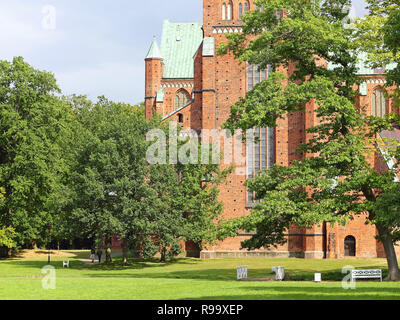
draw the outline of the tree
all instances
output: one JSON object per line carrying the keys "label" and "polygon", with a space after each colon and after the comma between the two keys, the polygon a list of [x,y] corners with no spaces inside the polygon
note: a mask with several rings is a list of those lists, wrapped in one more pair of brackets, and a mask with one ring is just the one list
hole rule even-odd
{"label": "tree", "polygon": [[[359,49],[353,42],[356,35],[355,30],[347,28],[343,23],[343,8],[351,3],[344,0],[330,1],[328,7],[324,1],[280,0],[269,1],[261,0],[256,3],[261,10],[251,11],[244,16],[243,34],[228,34],[228,42],[219,49],[221,55],[231,50],[239,60],[259,65],[262,70],[268,65],[274,66],[274,73],[266,80],[257,86],[232,107],[230,118],[225,125],[231,129],[240,128],[244,130],[255,127],[275,127],[278,119],[289,113],[301,111],[308,105],[313,105],[320,122],[307,130],[310,137],[297,151],[304,154],[302,161],[294,161],[289,168],[277,165],[247,183],[249,190],[255,192],[255,199],[262,200],[251,212],[250,216],[232,220],[227,223],[222,236],[233,235],[240,229],[257,232],[250,240],[244,242],[243,246],[250,249],[273,246],[285,242],[284,233],[293,224],[303,227],[309,227],[323,222],[346,223],[355,215],[366,213],[368,221],[376,226],[387,257],[389,272],[388,280],[398,280],[400,276],[394,246],[398,238],[398,229],[392,223],[396,213],[388,209],[397,208],[386,191],[399,187],[394,181],[395,171],[378,172],[368,164],[368,154],[377,150],[374,146],[376,134],[385,129],[390,130],[395,117],[391,115],[383,119],[368,117],[357,106],[357,94],[353,86],[360,83],[356,66]],[[279,73],[280,67],[290,67],[294,71],[290,74]],[[284,18],[278,19],[275,12],[284,8]],[[332,64],[332,68],[326,68],[325,62]]]}
{"label": "tree", "polygon": [[[202,164],[199,159],[198,163],[186,164],[179,162],[175,165],[157,165],[152,167],[151,181],[156,183],[156,189],[159,189],[153,202],[159,204],[158,212],[160,216],[157,220],[157,230],[156,234],[159,241],[161,256],[161,260],[165,261],[166,257],[172,257],[180,253],[181,241],[191,241],[198,246],[200,250],[204,249],[206,246],[215,242],[217,238],[218,225],[221,221],[221,215],[223,211],[223,203],[218,199],[219,191],[218,186],[225,181],[227,176],[232,171],[232,167],[222,170],[217,164]],[[182,144],[190,143],[189,139]],[[200,144],[198,149],[201,150]]]}
{"label": "tree", "polygon": [[6,247],[10,249],[14,247],[15,245],[14,239],[16,235],[14,229],[10,227],[6,228],[1,228],[0,231],[0,247]]}
{"label": "tree", "polygon": [[[13,228],[7,227],[9,228],[1,227],[0,230],[0,247],[4,246],[5,247],[10,248],[14,247],[15,244],[13,240],[15,237],[15,232]],[[0,203],[4,201],[4,189],[0,187]]]}
{"label": "tree", "polygon": [[132,239],[136,234],[144,235],[148,233],[150,225],[146,220],[146,216],[152,205],[146,201],[149,187],[146,181],[148,169],[144,157],[146,149],[145,133],[151,128],[151,124],[144,119],[142,112],[122,103],[114,103],[101,96],[95,105],[84,97],[72,97],[71,101],[77,114],[79,126],[76,131],[75,141],[72,147],[75,154],[70,177],[66,183],[69,187],[70,201],[64,204],[64,209],[67,218],[79,236],[94,238],[101,243],[105,240],[107,246],[111,241],[112,236],[116,234],[120,235],[122,239]]}
{"label": "tree", "polygon": [[223,222],[222,216],[223,210],[223,203],[218,199],[219,193],[219,186],[226,181],[227,176],[232,172],[232,168],[221,169],[218,165],[214,164],[177,164],[176,169],[180,178],[179,189],[177,193],[176,200],[177,205],[182,212],[186,213],[186,229],[185,236],[186,240],[193,241],[202,250],[211,244],[215,243],[218,236],[218,225]]}
{"label": "tree", "polygon": [[59,178],[63,173],[66,167],[63,158],[63,138],[68,130],[70,120],[72,116],[72,110],[56,94],[60,92],[54,77],[51,73],[37,70],[27,64],[21,57],[16,57],[12,62],[0,61],[0,183],[5,189],[5,199],[0,206],[0,226],[13,227],[16,232],[16,241],[19,246],[31,247],[32,245],[45,243],[46,226],[52,223],[52,217],[55,213],[51,196],[60,183]]}
{"label": "tree", "polygon": [[[96,238],[100,244],[105,238],[106,246],[110,244],[112,236],[117,235],[123,241],[123,264],[127,263],[128,249],[138,252],[145,258],[153,257],[156,253],[160,253],[162,262],[181,253],[181,243],[186,240],[192,240],[198,243],[214,240],[215,236],[211,236],[215,218],[221,213],[221,205],[217,198],[218,193],[212,185],[221,180],[220,171],[216,165],[170,165],[168,160],[162,163],[149,165],[146,158],[146,152],[151,142],[146,142],[146,134],[152,129],[159,129],[168,136],[168,127],[156,117],[151,121],[146,120],[142,109],[119,103],[112,102],[102,97],[95,104],[82,97],[73,96],[69,100],[77,114],[78,121],[71,147],[75,155],[71,169],[65,180],[69,190],[64,192],[70,200],[63,203],[65,216],[63,225],[71,226],[77,236]],[[204,176],[213,175],[215,180],[207,186],[203,184]]]}

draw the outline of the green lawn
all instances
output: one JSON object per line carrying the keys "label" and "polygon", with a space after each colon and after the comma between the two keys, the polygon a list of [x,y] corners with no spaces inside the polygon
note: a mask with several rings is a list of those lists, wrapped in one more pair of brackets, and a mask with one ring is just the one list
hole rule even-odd
{"label": "green lawn", "polygon": [[48,261],[22,260],[0,261],[0,299],[153,299],[159,300],[170,299],[249,299],[253,300],[288,299],[400,299],[400,283],[368,281],[358,281],[356,290],[343,290],[340,281],[328,281],[318,284],[308,281],[262,282],[236,282],[236,265],[248,265],[250,278],[268,278],[272,266],[284,266],[294,280],[312,279],[314,271],[322,272],[323,279],[342,279],[341,268],[349,264],[357,268],[386,268],[386,261],[381,259],[317,260],[289,259],[234,259],[212,260],[181,259],[165,264],[154,261],[131,261],[129,266],[122,267],[118,258],[110,265],[88,265],[77,260],[88,256],[88,252],[71,252],[71,269],[63,269],[61,260],[52,262],[56,269],[56,290],[43,290],[41,269]]}

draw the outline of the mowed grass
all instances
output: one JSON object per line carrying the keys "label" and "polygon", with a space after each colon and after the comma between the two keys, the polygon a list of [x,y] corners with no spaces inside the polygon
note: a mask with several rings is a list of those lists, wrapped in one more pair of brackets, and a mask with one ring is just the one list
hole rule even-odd
{"label": "mowed grass", "polygon": [[327,281],[317,284],[311,281],[257,282],[236,282],[236,266],[247,265],[249,269],[249,278],[265,278],[271,276],[271,266],[284,266],[286,271],[295,278],[312,278],[313,272],[322,272],[322,278],[342,278],[341,271],[343,267],[349,265],[359,268],[379,268],[386,269],[386,259],[313,260],[293,259],[268,259],[264,258],[208,260],[180,259],[167,263],[160,263],[156,260],[144,261],[131,259],[128,266],[122,267],[120,258],[115,258],[112,264],[91,265],[79,261],[88,257],[88,251],[69,251],[70,268],[62,269],[62,261],[66,257],[53,257],[52,264],[56,269],[56,290],[43,290],[41,268],[47,264],[47,259],[40,258],[5,260],[0,261],[0,299],[31,299],[35,300],[54,299],[113,300],[117,299],[150,300],[179,300],[183,299],[210,300],[218,299],[249,300],[269,300],[294,299],[309,300],[338,299],[345,300],[368,299],[400,299],[400,283],[392,282],[357,281],[356,290],[344,290],[340,281]]}

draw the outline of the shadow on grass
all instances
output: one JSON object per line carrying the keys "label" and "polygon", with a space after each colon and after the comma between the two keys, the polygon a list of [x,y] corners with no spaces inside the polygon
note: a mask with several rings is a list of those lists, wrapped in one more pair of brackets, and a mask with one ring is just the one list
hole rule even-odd
{"label": "shadow on grass", "polygon": [[184,299],[187,300],[278,300],[342,300],[346,301],[353,300],[400,300],[400,291],[398,288],[378,287],[364,287],[356,288],[356,290],[346,290],[340,287],[302,287],[299,283],[299,286],[259,287],[241,287],[240,290],[243,290],[243,294],[229,295],[229,294],[222,296],[204,296],[193,299]]}
{"label": "shadow on grass", "polygon": [[[24,260],[40,261],[45,259],[49,252],[49,250],[40,250],[21,250],[14,252],[12,256],[8,258],[4,258],[0,259],[0,261],[26,261]],[[50,250],[50,255],[55,259],[60,260],[65,259],[63,260],[72,259],[83,259],[89,257],[90,251],[88,250],[62,250],[58,251],[53,249],[54,250]],[[60,256],[59,253],[64,253],[69,254],[66,256]],[[29,255],[29,252],[33,252],[33,254]],[[25,255],[28,254],[28,256]]]}
{"label": "shadow on grass", "polygon": [[[48,261],[32,260],[7,260],[6,263],[8,265],[12,265],[16,267],[22,268],[26,267],[27,268],[35,268],[40,269],[44,267],[45,266],[49,265]],[[69,269],[82,269],[82,268],[85,264],[84,262],[77,260],[69,260]],[[63,266],[63,262],[64,261],[61,260],[57,261],[52,261],[51,260],[50,265],[54,266],[57,269],[64,269]]]}
{"label": "shadow on grass", "polygon": [[[118,269],[112,268],[109,270],[123,270],[128,271],[120,274],[99,272],[86,274],[90,277],[103,278],[138,278],[161,279],[177,279],[196,280],[219,281],[236,281],[236,269],[217,269],[213,268],[203,269],[196,269],[196,265],[192,270],[175,270],[160,272],[150,270],[146,273],[146,269],[153,267],[159,267],[164,265],[159,264],[155,265],[148,265],[145,261],[132,266],[122,267]],[[345,275],[341,273],[341,270],[335,270],[322,271],[322,277],[323,281],[342,281]],[[305,272],[297,273],[289,272],[290,276],[289,281],[314,281],[314,272]],[[269,273],[264,270],[256,269],[249,269],[248,272],[249,278],[268,278],[275,275],[273,273]],[[107,271],[106,267],[104,268],[96,268],[96,271]],[[383,269],[383,275],[386,276],[387,271]],[[400,287],[398,290],[400,295]],[[91,271],[95,268],[90,268]],[[129,272],[130,269],[134,272]],[[163,266],[168,266],[167,264]]]}
{"label": "shadow on grass", "polygon": [[160,262],[160,260],[155,258],[149,259],[129,259],[127,265],[122,265],[122,258],[114,258],[111,263],[92,264],[90,263],[86,264],[84,269],[88,270],[99,271],[110,271],[133,270],[137,270],[142,269],[153,268],[166,267],[176,265],[196,265],[198,261],[192,259],[184,258],[178,258],[165,262]]}

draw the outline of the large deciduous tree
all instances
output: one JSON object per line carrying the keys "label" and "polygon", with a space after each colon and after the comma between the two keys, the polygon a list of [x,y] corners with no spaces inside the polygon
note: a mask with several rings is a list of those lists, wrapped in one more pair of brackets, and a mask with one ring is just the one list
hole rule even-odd
{"label": "large deciduous tree", "polygon": [[37,70],[26,63],[22,58],[18,57],[11,62],[0,61],[0,183],[5,189],[5,199],[0,205],[0,226],[11,227],[16,230],[16,241],[19,246],[29,247],[37,243],[45,244],[47,226],[52,223],[52,215],[55,214],[52,200],[52,194],[58,187],[60,183],[59,177],[63,174],[66,166],[63,160],[63,138],[68,130],[72,114],[72,110],[56,95],[60,92],[54,77],[51,73]]}
{"label": "large deciduous tree", "polygon": [[[167,159],[162,163],[150,165],[146,158],[147,149],[152,142],[146,140],[146,134],[152,129],[158,129],[168,137],[168,128],[155,117],[151,122],[145,119],[143,109],[109,101],[103,97],[95,104],[82,97],[74,97],[70,99],[78,118],[75,138],[71,145],[75,155],[72,161],[71,171],[64,181],[68,188],[65,192],[70,200],[63,203],[65,218],[63,225],[71,226],[71,231],[82,237],[89,237],[108,242],[115,234],[122,240],[124,263],[127,262],[128,249],[138,252],[145,258],[153,257],[156,253],[160,253],[162,262],[181,253],[181,245],[184,240],[191,240],[201,245],[214,240],[216,231],[215,220],[221,212],[221,205],[217,198],[218,192],[216,186],[226,175],[226,171],[220,171],[217,165],[186,165],[180,164],[170,165]],[[206,184],[203,182],[205,176],[213,176],[213,180]]]}
{"label": "large deciduous tree", "polygon": [[[351,2],[344,0],[321,1],[317,0],[258,0],[256,5],[262,9],[251,11],[243,17],[243,34],[228,34],[228,43],[220,47],[221,55],[231,50],[240,61],[259,65],[262,70],[271,64],[275,72],[266,80],[257,86],[232,107],[231,115],[225,126],[231,129],[241,128],[245,130],[255,127],[275,127],[278,119],[290,113],[302,111],[311,102],[320,122],[306,131],[311,137],[297,150],[304,155],[302,161],[295,161],[288,167],[277,165],[247,183],[249,190],[255,192],[255,198],[262,201],[256,205],[249,216],[235,219],[227,223],[223,236],[233,235],[240,229],[257,232],[252,238],[244,242],[243,246],[250,249],[273,246],[285,242],[284,233],[294,224],[304,228],[324,222],[340,223],[345,224],[356,215],[367,213],[367,221],[376,226],[387,257],[389,272],[388,280],[398,280],[400,276],[394,245],[398,238],[399,211],[398,200],[394,199],[392,191],[397,188],[394,171],[379,172],[370,165],[367,156],[376,151],[375,138],[382,129],[391,130],[395,116],[389,115],[385,118],[367,117],[357,105],[358,92],[354,90],[354,85],[361,83],[357,73],[357,58],[360,50],[353,41],[356,35],[356,30],[348,28],[344,22],[345,8]],[[279,73],[280,67],[293,67],[291,74]],[[281,9],[284,13],[283,18],[276,14]]]}
{"label": "large deciduous tree", "polygon": [[95,104],[82,97],[73,97],[71,101],[76,111],[78,127],[72,149],[75,154],[73,161],[71,174],[66,179],[70,201],[64,202],[64,209],[66,216],[76,235],[97,239],[98,244],[105,240],[108,246],[113,235],[119,235],[125,242],[142,249],[146,253],[152,248],[151,239],[153,208],[150,200],[152,192],[151,187],[147,182],[149,169],[145,160],[146,146],[145,135],[147,131],[151,129],[151,123],[145,120],[141,111],[121,103],[114,103],[102,97]]}

